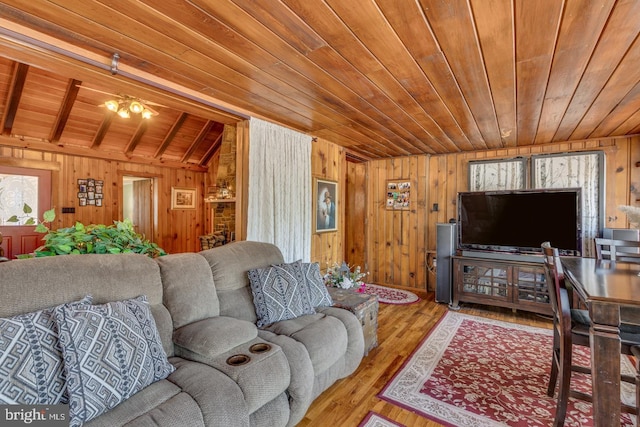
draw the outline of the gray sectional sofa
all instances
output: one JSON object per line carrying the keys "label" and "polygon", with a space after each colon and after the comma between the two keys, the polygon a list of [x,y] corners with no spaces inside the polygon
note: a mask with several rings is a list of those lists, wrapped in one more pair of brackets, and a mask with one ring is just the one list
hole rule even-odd
{"label": "gray sectional sofa", "polygon": [[[248,276],[248,270],[284,263],[279,249],[271,244],[255,242],[236,242],[198,253],[173,254],[154,259],[139,255],[76,255],[0,262],[0,315],[5,325],[25,321],[24,313],[52,314],[44,309],[54,307],[52,317],[58,325],[66,324],[60,339],[65,370],[79,358],[65,346],[85,347],[91,335],[102,336],[91,322],[98,317],[113,330],[114,318],[121,319],[123,325],[141,320],[136,336],[153,342],[153,335],[144,318],[144,301],[118,308],[110,303],[146,296],[163,352],[148,345],[147,360],[141,362],[140,372],[150,371],[150,380],[132,395],[121,396],[121,402],[86,421],[86,426],[294,426],[302,419],[312,401],[337,380],[353,373],[363,357],[364,343],[362,329],[356,317],[349,311],[329,306],[315,308],[313,313],[274,323],[260,328],[256,326],[257,317]],[[44,395],[40,388],[34,399],[20,389],[18,379],[13,383],[6,381],[0,384],[0,402],[4,396],[31,399],[36,404]],[[113,370],[138,369],[135,361],[125,360],[126,354],[119,348],[110,354],[118,359]],[[77,377],[68,368],[65,381],[90,385],[93,373],[80,370]],[[77,399],[69,395],[72,411],[87,408],[85,415],[92,410],[90,398]],[[0,365],[0,377],[20,376],[19,368]],[[7,343],[0,338],[0,355]],[[163,356],[171,366],[161,366]],[[81,301],[90,294],[93,302]],[[131,372],[120,372],[125,378]]]}

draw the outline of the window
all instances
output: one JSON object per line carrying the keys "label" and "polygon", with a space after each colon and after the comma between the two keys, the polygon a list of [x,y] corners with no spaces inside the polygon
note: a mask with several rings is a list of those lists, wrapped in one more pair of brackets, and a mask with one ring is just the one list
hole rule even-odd
{"label": "window", "polygon": [[526,158],[517,158],[515,159],[508,159],[484,161],[470,161],[469,166],[469,191],[492,191],[525,189]]}
{"label": "window", "polygon": [[[604,152],[580,152],[531,156],[531,188],[545,189],[550,188],[581,188],[582,236],[583,247],[582,256],[593,256],[593,246],[590,242],[599,234],[603,226],[604,210]],[[515,190],[527,188],[526,183],[526,158],[516,158],[481,161],[469,161],[469,191],[484,191]]]}
{"label": "window", "polygon": [[[23,225],[31,218],[36,222],[39,211],[39,176],[34,176],[4,173],[0,173],[0,225],[7,226],[12,226]],[[31,213],[25,215],[24,210],[25,205],[32,209]],[[16,223],[8,220],[15,216],[18,220]]]}
{"label": "window", "polygon": [[593,246],[590,242],[599,235],[603,222],[604,199],[603,195],[604,157],[604,152],[578,152],[550,155],[537,155],[532,157],[532,188],[581,188],[582,212],[582,226],[583,256],[593,256]]}

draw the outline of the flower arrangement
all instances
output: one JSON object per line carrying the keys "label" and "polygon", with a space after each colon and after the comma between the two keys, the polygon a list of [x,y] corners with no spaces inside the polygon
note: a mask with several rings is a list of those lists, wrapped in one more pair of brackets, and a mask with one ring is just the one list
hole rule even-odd
{"label": "flower arrangement", "polygon": [[363,273],[360,266],[351,267],[344,262],[342,264],[336,263],[326,269],[327,271],[323,278],[325,283],[327,286],[338,287],[344,289],[348,289],[358,286],[358,292],[363,292],[365,285],[363,278],[369,273]]}
{"label": "flower arrangement", "polygon": [[637,228],[640,227],[640,207],[624,205],[621,205],[617,207],[621,211],[626,214],[628,220],[631,225]]}

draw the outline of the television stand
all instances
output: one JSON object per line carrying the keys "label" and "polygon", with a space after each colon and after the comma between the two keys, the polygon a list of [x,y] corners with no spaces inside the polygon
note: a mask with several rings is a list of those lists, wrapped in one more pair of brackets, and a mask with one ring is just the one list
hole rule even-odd
{"label": "television stand", "polygon": [[481,258],[485,259],[498,260],[513,261],[522,262],[543,263],[544,261],[542,254],[529,254],[507,253],[501,253],[482,251],[464,250],[460,252],[462,256],[473,258]]}
{"label": "television stand", "polygon": [[504,307],[548,315],[552,315],[542,256],[532,255],[477,253],[464,253],[453,257],[453,280],[454,284],[452,308],[457,310],[460,302],[467,302]]}

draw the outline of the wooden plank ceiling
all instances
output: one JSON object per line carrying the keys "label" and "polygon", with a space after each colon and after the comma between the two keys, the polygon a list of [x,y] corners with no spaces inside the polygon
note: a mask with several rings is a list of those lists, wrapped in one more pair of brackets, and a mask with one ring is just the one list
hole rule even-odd
{"label": "wooden plank ceiling", "polygon": [[[640,130],[640,1],[634,0],[229,0],[50,0],[8,0],[0,4],[0,44],[7,59],[0,62],[3,133],[96,150],[101,149],[204,165],[221,124],[249,116],[262,117],[345,146],[352,158],[369,159],[416,154],[438,154],[637,134]],[[116,87],[142,91],[131,95],[169,105],[143,129],[141,123],[125,125],[113,119],[104,133],[105,117],[102,94],[82,87],[111,91]],[[136,85],[121,75],[112,76],[94,63],[109,64],[116,52],[119,56],[118,65],[139,78]],[[14,95],[20,79],[26,80],[21,96]],[[186,114],[184,102],[202,116]],[[168,143],[167,138],[180,122],[179,130]]]}

